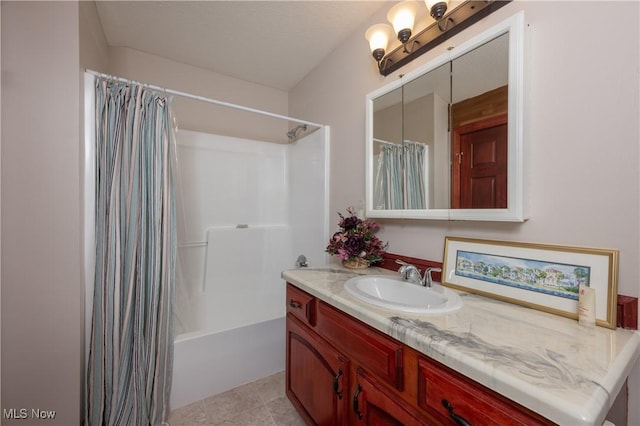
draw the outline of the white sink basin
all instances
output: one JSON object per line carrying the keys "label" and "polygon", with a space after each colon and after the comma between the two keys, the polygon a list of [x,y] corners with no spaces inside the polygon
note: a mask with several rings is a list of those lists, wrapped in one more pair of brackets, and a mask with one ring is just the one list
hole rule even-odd
{"label": "white sink basin", "polygon": [[364,302],[377,306],[389,309],[413,313],[436,313],[440,314],[452,312],[462,307],[462,301],[458,294],[452,290],[434,282],[431,288],[422,286],[389,276],[377,275],[367,275],[351,278],[345,282],[345,289],[352,296]]}

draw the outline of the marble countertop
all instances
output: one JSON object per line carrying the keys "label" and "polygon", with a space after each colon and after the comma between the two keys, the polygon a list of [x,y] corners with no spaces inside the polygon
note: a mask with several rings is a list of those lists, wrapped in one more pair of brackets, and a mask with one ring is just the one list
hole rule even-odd
{"label": "marble countertop", "polygon": [[559,424],[566,425],[601,425],[640,354],[640,332],[621,329],[613,330],[601,327],[590,329],[582,327],[574,320],[468,293],[459,292],[464,304],[460,310],[447,314],[411,314],[374,307],[351,296],[344,290],[344,281],[358,275],[396,275],[388,270],[375,268],[353,271],[336,265],[324,268],[305,268],[282,271],[282,278],[303,290],[491,389]]}

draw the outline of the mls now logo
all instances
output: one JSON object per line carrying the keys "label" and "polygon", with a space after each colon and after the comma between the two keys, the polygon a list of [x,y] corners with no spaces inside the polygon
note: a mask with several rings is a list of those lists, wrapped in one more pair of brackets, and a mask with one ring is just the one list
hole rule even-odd
{"label": "mls now logo", "polygon": [[24,419],[28,418],[28,410],[25,408],[11,408],[7,409],[3,409],[3,418],[8,419]]}
{"label": "mls now logo", "polygon": [[29,410],[25,408],[10,408],[6,409],[3,409],[3,418],[8,419],[25,419],[29,418],[42,419],[54,419],[56,415],[56,411],[49,410],[33,409]]}

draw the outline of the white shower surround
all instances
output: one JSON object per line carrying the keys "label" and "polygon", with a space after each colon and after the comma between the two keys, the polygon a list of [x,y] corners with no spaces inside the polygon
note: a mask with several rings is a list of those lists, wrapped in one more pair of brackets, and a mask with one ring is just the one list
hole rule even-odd
{"label": "white shower surround", "polygon": [[[254,200],[260,200],[262,204],[247,204],[251,197],[244,197],[245,202],[233,207],[228,200],[224,200],[226,209],[215,220],[204,222],[206,227],[225,227],[238,225],[288,227],[291,243],[287,252],[296,254],[268,280],[273,293],[283,292],[278,304],[270,307],[272,314],[263,314],[260,319],[245,317],[243,312],[228,304],[226,314],[240,320],[234,326],[210,327],[206,324],[218,322],[211,319],[198,323],[198,330],[179,335],[175,340],[174,364],[170,405],[174,409],[284,369],[285,348],[284,283],[280,277],[280,270],[294,267],[297,254],[305,253],[311,265],[324,264],[327,258],[323,248],[328,238],[329,226],[328,206],[329,152],[329,126],[324,127],[290,145],[280,145],[181,130],[178,136],[185,144],[190,133],[193,146],[209,147],[219,143],[221,150],[236,154],[248,154],[237,158],[269,159],[261,170],[271,170],[271,177],[278,176],[277,196],[265,197],[266,179],[257,194],[254,186]],[[85,104],[84,195],[84,245],[85,307],[85,359],[88,359],[92,317],[95,229],[94,163],[95,151],[94,75],[86,71],[84,83]],[[221,169],[252,176],[261,180],[265,177],[247,170],[248,162],[235,160],[221,165]],[[204,259],[199,260],[197,256],[189,256],[180,266],[189,270],[192,277],[203,274]],[[198,188],[206,196],[214,186],[229,188],[233,183],[229,175],[221,174],[218,179]],[[179,237],[197,237],[199,243],[205,243],[203,232],[184,235],[184,217],[179,216]],[[234,191],[226,193],[238,200],[243,198],[242,191],[248,187],[236,183]],[[185,309],[198,310],[201,304],[206,308],[206,299],[194,297],[191,301],[195,303]],[[258,259],[246,259],[246,263],[256,263]],[[210,316],[205,312],[194,317]]]}
{"label": "white shower surround", "polygon": [[292,144],[281,145],[182,130],[177,133],[178,157],[177,189],[179,240],[175,311],[176,337],[171,405],[173,409],[283,370],[285,358],[285,287],[279,271],[294,267],[297,256],[304,253],[311,265],[326,263],[324,247],[328,238],[328,128],[324,127]]}

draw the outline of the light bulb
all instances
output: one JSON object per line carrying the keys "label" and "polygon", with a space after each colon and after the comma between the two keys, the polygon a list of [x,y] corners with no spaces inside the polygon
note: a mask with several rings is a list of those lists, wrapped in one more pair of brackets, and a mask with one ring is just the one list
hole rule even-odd
{"label": "light bulb", "polygon": [[380,61],[384,55],[388,45],[391,30],[392,30],[390,26],[386,24],[377,24],[372,26],[367,30],[365,34],[365,38],[369,41],[370,49],[374,57],[378,61]]}
{"label": "light bulb", "polygon": [[413,28],[418,7],[418,3],[413,0],[407,0],[393,6],[387,14],[387,18],[392,24],[395,32],[399,40],[404,44],[410,38]]}
{"label": "light bulb", "polygon": [[438,22],[444,15],[447,9],[449,0],[425,0],[426,6],[431,16]]}

